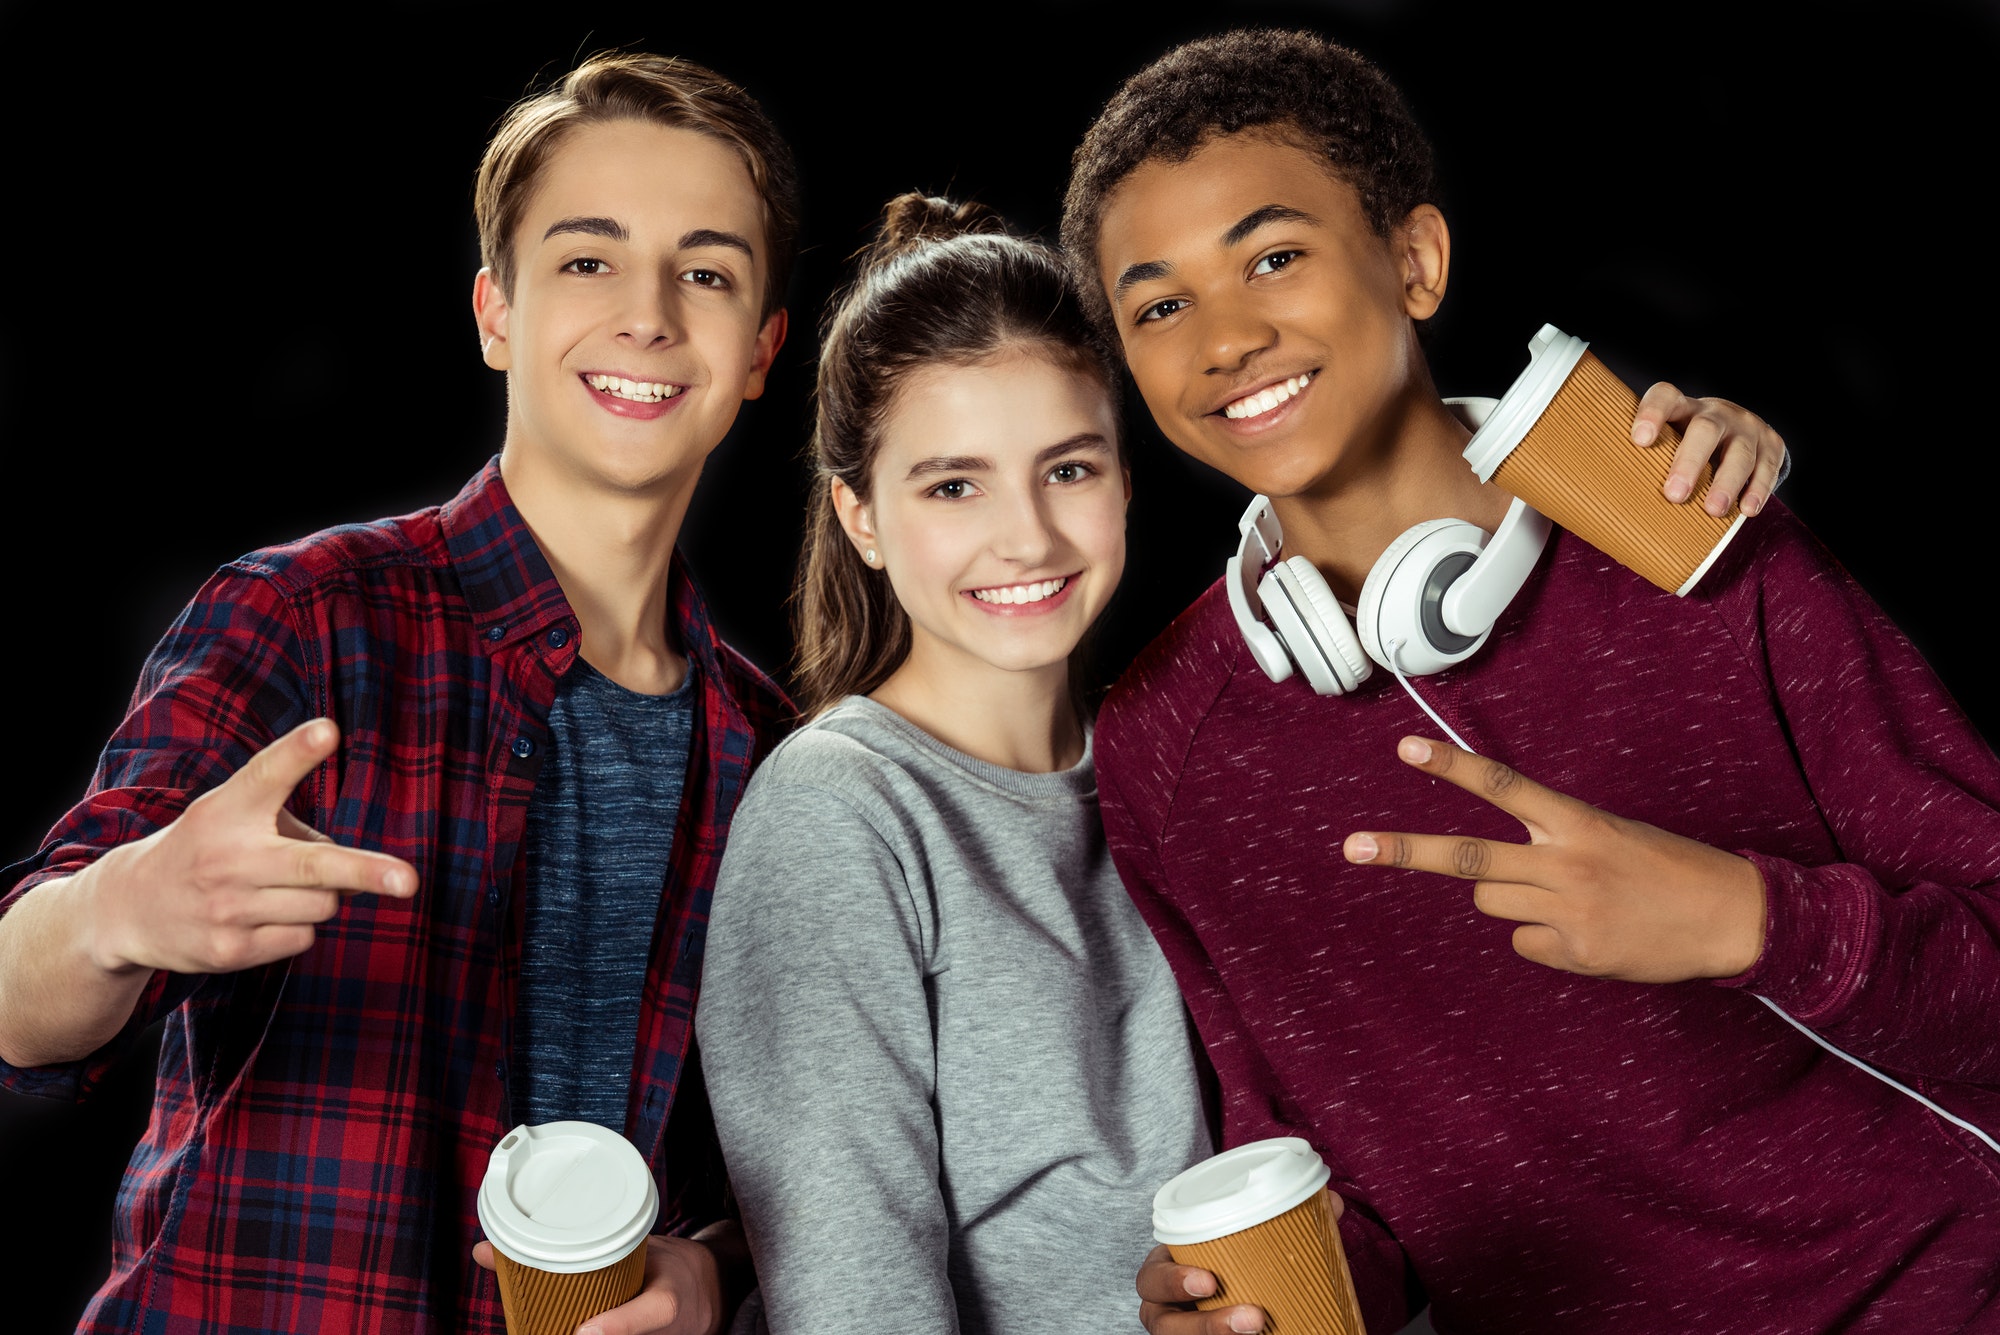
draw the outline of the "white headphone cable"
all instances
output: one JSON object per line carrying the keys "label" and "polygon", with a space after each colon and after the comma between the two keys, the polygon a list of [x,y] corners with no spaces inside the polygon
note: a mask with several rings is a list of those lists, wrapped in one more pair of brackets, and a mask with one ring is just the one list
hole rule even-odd
{"label": "white headphone cable", "polygon": [[1448,735],[1452,742],[1460,748],[1474,754],[1478,754],[1414,689],[1399,663],[1400,651],[1405,642],[1400,637],[1387,641],[1391,671],[1403,688],[1433,722]]}
{"label": "white headphone cable", "polygon": [[[1979,1127],[1955,1115],[1920,1093],[1834,1045],[1794,1018],[1769,998],[1759,994],[1751,994],[1792,1027],[1822,1048],[1917,1102],[1948,1122],[1969,1132],[1994,1151],[2000,1154],[2000,1143]],[[1400,666],[1399,657],[1404,641],[1398,638],[1388,642],[1391,671],[1405,690],[1431,720],[1449,736],[1453,743],[1469,753],[1479,754],[1457,734],[1415,690]]]}
{"label": "white headphone cable", "polygon": [[1943,1119],[1969,1132],[1994,1151],[2000,1154],[2000,1143],[1979,1127],[1953,1114],[1925,1096],[1832,1044],[1790,1015],[1769,998],[1759,994],[1752,994],[1788,1024],[1827,1051],[1913,1099]]}

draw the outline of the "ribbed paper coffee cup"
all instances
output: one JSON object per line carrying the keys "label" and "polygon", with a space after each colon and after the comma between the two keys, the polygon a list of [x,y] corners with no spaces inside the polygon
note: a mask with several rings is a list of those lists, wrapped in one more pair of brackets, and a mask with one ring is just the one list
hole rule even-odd
{"label": "ribbed paper coffee cup", "polygon": [[1217,1277],[1217,1293],[1196,1303],[1201,1311],[1247,1302],[1265,1310],[1267,1335],[1365,1335],[1349,1271],[1339,1239],[1325,1165],[1303,1139],[1288,1137],[1255,1142],[1229,1150],[1185,1171],[1157,1192],[1154,1204],[1155,1237],[1169,1247],[1175,1262],[1208,1270]]}
{"label": "ribbed paper coffee cup", "polygon": [[621,1135],[584,1121],[515,1127],[494,1149],[478,1197],[478,1215],[492,1249],[509,1335],[571,1335],[582,1322],[635,1298],[643,1285],[647,1237],[658,1214],[658,1193],[644,1159]]}
{"label": "ribbed paper coffee cup", "polygon": [[1629,437],[1639,398],[1576,339],[1546,324],[1530,343],[1531,363],[1504,395],[1464,451],[1475,471],[1662,589],[1682,595],[1692,589],[1741,526],[1744,517],[1734,506],[1722,517],[1709,516],[1699,502],[1712,480],[1712,467],[1705,464],[1688,503],[1668,502],[1662,490],[1681,437],[1670,425],[1650,449],[1634,448]]}

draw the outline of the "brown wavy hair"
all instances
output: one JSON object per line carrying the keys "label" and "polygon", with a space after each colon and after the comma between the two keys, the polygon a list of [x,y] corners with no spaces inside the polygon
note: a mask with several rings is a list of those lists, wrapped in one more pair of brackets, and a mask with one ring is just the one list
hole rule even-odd
{"label": "brown wavy hair", "polygon": [[1011,234],[999,217],[983,206],[910,192],[886,204],[874,243],[861,254],[857,276],[832,302],[822,325],[812,452],[816,474],[794,598],[796,691],[803,717],[811,717],[845,695],[871,692],[893,673],[910,651],[910,624],[884,572],[862,562],[840,525],[829,485],[838,477],[865,503],[870,497],[871,471],[897,391],[912,373],[924,367],[976,365],[1011,347],[1031,347],[1115,392],[1116,378],[1056,251],[1045,243]]}
{"label": "brown wavy hair", "polygon": [[504,295],[511,297],[515,273],[513,243],[520,217],[554,151],[577,127],[617,121],[639,121],[699,132],[731,146],[742,160],[762,201],[768,272],[762,307],[766,318],[783,304],[796,248],[799,225],[799,187],[792,152],[757,103],[743,89],[707,68],[688,60],[646,53],[600,52],[589,57],[554,86],[522,98],[504,114],[486,148],[475,180],[474,201],[482,258]]}

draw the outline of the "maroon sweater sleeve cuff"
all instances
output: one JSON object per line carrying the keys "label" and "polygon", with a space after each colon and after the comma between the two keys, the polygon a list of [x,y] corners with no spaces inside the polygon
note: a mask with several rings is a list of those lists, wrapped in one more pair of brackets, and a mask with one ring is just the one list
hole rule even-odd
{"label": "maroon sweater sleeve cuff", "polygon": [[1847,864],[1810,868],[1752,851],[1737,850],[1758,868],[1764,884],[1767,911],[1763,950],[1748,971],[1718,982],[1721,986],[1742,988],[1771,999],[1802,1023],[1833,1021],[1850,1001],[1867,971],[1880,928],[1877,903],[1879,888],[1864,870]]}

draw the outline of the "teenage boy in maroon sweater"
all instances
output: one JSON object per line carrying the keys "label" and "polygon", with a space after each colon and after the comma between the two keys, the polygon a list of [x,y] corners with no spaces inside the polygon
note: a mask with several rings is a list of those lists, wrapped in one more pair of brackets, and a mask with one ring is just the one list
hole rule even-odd
{"label": "teenage boy in maroon sweater", "polygon": [[[1218,584],[1140,658],[1103,710],[1096,736],[1103,810],[1114,855],[1178,974],[1224,1090],[1224,1142],[1298,1133],[1326,1156],[1345,1207],[1341,1230],[1371,1330],[1395,1331],[1427,1302],[1440,1332],[1949,1330],[2000,1327],[2000,1157],[1969,1133],[1809,1043],[1752,994],[1986,1128],[2000,1127],[2000,765],[1901,635],[1781,506],[1770,506],[1686,599],[1667,597],[1572,536],[1559,532],[1476,656],[1414,685],[1482,757],[1416,734],[1436,732],[1387,671],[1337,700],[1257,669]],[[1422,136],[1388,80],[1351,53],[1306,34],[1240,33],[1181,47],[1124,85],[1078,150],[1063,232],[1157,422],[1176,445],[1272,499],[1286,539],[1350,603],[1379,555],[1410,525],[1449,515],[1495,529],[1509,501],[1461,460],[1469,428],[1435,393],[1415,332],[1443,299],[1451,254]],[[1259,1329],[1256,1309],[1183,1310],[1214,1278],[1167,1262],[1159,1250],[1140,1273],[1143,1320],[1159,1335]]]}

